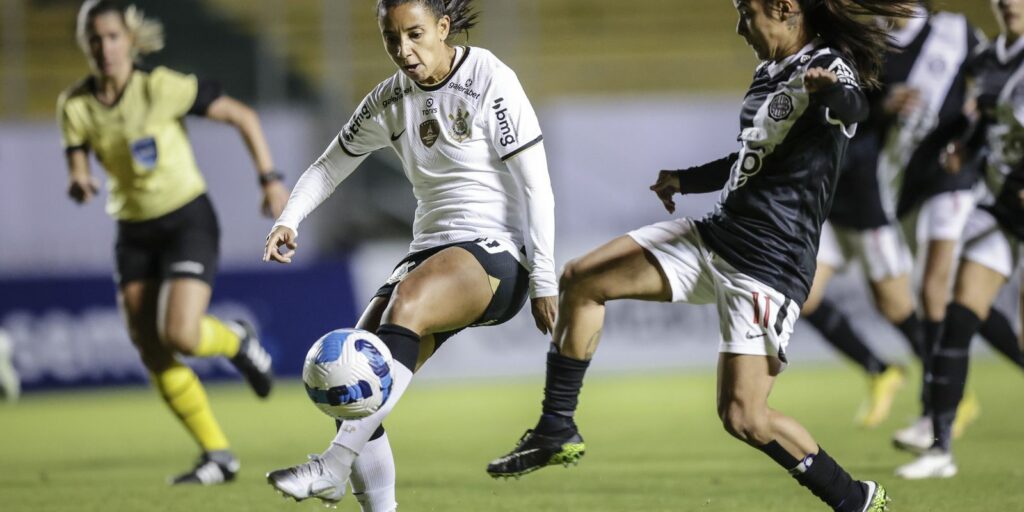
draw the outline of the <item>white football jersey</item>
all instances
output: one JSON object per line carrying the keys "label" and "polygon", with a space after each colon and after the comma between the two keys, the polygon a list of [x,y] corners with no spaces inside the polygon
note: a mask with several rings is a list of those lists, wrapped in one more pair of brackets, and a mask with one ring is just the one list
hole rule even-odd
{"label": "white football jersey", "polygon": [[443,82],[430,86],[419,85],[400,71],[378,85],[362,102],[339,136],[341,148],[351,156],[358,157],[385,147],[393,147],[400,158],[418,203],[413,228],[412,252],[450,243],[470,240],[483,236],[508,240],[521,248],[524,244],[524,211],[526,198],[505,163],[507,159],[539,143],[543,137],[536,115],[515,73],[489,51],[475,47],[457,47],[454,69]]}

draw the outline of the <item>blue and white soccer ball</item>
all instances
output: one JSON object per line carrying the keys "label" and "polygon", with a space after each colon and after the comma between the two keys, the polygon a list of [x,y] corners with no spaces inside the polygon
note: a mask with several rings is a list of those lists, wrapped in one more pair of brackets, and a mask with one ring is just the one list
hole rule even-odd
{"label": "blue and white soccer ball", "polygon": [[360,329],[339,329],[327,333],[314,343],[306,355],[302,376],[308,396],[320,410],[332,418],[344,420],[358,419],[376,412],[387,400],[391,392],[393,382],[391,366],[392,356],[387,346],[374,334]]}

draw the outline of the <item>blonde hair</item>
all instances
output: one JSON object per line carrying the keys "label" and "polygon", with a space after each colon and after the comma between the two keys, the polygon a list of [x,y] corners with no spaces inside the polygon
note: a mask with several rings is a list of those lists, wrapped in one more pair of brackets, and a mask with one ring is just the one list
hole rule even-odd
{"label": "blonde hair", "polygon": [[89,54],[89,42],[92,20],[98,15],[110,12],[119,14],[132,40],[132,58],[136,60],[141,56],[157,52],[164,48],[164,33],[163,24],[158,20],[151,18],[146,18],[143,11],[132,5],[122,8],[110,0],[86,0],[82,5],[78,14],[76,32],[76,38],[82,50]]}

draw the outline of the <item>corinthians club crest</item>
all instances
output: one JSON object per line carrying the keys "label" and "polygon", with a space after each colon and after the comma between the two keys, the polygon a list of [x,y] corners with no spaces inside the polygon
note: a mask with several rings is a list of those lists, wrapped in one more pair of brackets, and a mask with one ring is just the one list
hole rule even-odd
{"label": "corinthians club crest", "polygon": [[467,120],[469,112],[458,108],[455,114],[449,114],[448,117],[452,122],[451,127],[452,138],[457,142],[462,142],[470,136],[470,125]]}
{"label": "corinthians club crest", "polygon": [[437,119],[429,119],[420,124],[419,129],[419,133],[420,139],[426,147],[431,148],[435,143],[440,134],[441,129],[440,124]]}

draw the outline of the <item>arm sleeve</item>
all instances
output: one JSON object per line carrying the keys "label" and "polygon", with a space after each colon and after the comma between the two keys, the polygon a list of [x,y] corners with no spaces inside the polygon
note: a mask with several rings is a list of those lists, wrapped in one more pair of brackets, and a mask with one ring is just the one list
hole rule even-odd
{"label": "arm sleeve", "polygon": [[150,94],[159,101],[158,106],[173,118],[181,118],[190,112],[196,102],[199,91],[199,79],[194,75],[186,75],[162,66],[151,70],[149,81]]}
{"label": "arm sleeve", "polygon": [[685,194],[693,194],[710,192],[722,189],[730,177],[732,167],[738,158],[738,153],[734,153],[724,158],[716,160],[700,166],[676,171],[680,184],[680,193]]}
{"label": "arm sleeve", "polygon": [[390,134],[383,123],[377,110],[374,98],[374,93],[370,92],[364,99],[341,131],[338,141],[342,151],[352,157],[360,157],[389,145],[390,141]]}
{"label": "arm sleeve", "polygon": [[488,93],[488,100],[485,104],[489,110],[488,114],[487,132],[493,146],[502,160],[507,160],[542,141],[542,134],[537,117],[515,73],[507,67],[501,67],[495,71]]}
{"label": "arm sleeve", "polygon": [[87,132],[84,127],[83,115],[69,103],[66,95],[62,95],[58,99],[57,110],[58,124],[60,129],[62,145],[66,151],[83,150],[88,150],[88,139]]}
{"label": "arm sleeve", "polygon": [[350,175],[367,156],[352,157],[344,151],[339,135],[327,148],[321,157],[312,164],[300,177],[294,187],[284,210],[273,227],[282,226],[290,228],[297,234],[299,224],[314,210],[331,195],[340,183]]}
{"label": "arm sleeve", "polygon": [[204,116],[212,103],[223,95],[223,88],[218,81],[198,79],[197,93],[195,99],[187,114],[191,115]]}
{"label": "arm sleeve", "polygon": [[826,120],[830,123],[840,125],[848,135],[852,135],[854,125],[867,119],[869,114],[868,101],[860,85],[858,77],[854,69],[840,56],[833,54],[828,54],[818,57],[808,64],[808,69],[820,67],[832,72],[837,76],[838,80],[834,85],[811,95],[812,99],[824,108]]}
{"label": "arm sleeve", "polygon": [[529,150],[520,152],[512,158],[506,159],[506,164],[518,183],[522,186],[526,209],[525,213],[527,257],[530,265],[531,298],[555,296],[559,293],[555,274],[554,255],[555,222],[554,215],[554,198],[551,186],[544,147],[541,142]]}

